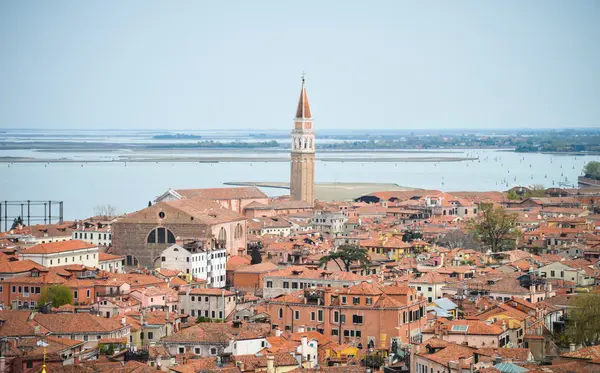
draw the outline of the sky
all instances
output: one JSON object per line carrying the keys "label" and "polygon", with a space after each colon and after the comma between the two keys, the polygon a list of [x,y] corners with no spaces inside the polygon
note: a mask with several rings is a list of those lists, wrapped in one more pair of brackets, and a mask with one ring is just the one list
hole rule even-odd
{"label": "sky", "polygon": [[97,129],[291,129],[301,85],[300,75],[304,71],[316,129],[341,129],[560,128],[600,127],[600,0],[413,1],[335,1],[313,0],[293,1],[182,1],[131,0],[127,1],[34,1],[0,0],[0,128]]}

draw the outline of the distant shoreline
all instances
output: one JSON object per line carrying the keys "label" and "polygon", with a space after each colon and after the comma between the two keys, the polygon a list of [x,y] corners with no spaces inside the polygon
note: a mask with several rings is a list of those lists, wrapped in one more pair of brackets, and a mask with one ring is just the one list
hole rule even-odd
{"label": "distant shoreline", "polygon": [[[277,157],[158,157],[132,158],[123,157],[115,159],[47,159],[23,157],[0,157],[0,163],[8,164],[25,163],[43,163],[47,164],[60,163],[73,163],[77,164],[96,163],[250,163],[290,162],[289,158]],[[324,162],[355,163],[396,163],[419,162],[458,162],[476,160],[479,158],[469,157],[421,157],[385,158],[381,157],[371,158],[361,158],[357,157],[347,158],[328,157],[324,158],[317,158],[316,161]]]}

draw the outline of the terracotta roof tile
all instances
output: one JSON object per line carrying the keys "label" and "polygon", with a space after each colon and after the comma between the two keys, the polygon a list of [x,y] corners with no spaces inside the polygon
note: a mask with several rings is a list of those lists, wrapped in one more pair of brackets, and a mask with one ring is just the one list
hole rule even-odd
{"label": "terracotta roof tile", "polygon": [[46,243],[39,244],[26,249],[20,252],[23,254],[47,254],[64,252],[85,249],[93,248],[97,248],[97,246],[84,241],[76,240],[69,240],[67,241],[62,241]]}

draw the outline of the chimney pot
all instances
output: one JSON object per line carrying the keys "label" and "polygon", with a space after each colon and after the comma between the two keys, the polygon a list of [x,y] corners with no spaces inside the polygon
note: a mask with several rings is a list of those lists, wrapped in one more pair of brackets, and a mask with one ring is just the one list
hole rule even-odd
{"label": "chimney pot", "polygon": [[274,356],[270,355],[268,356],[267,357],[267,373],[275,373],[274,362]]}

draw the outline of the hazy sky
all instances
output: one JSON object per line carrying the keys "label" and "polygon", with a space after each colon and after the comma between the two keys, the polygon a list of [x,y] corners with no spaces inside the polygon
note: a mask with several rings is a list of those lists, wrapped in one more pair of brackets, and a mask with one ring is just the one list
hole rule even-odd
{"label": "hazy sky", "polygon": [[412,129],[432,128],[563,127],[600,127],[600,1],[587,0],[445,1],[310,1],[258,0],[226,1],[31,1],[0,1],[0,128],[82,128],[189,129],[238,128],[291,129],[300,87],[300,72],[307,72],[307,86],[316,128],[337,129],[393,128]]}

